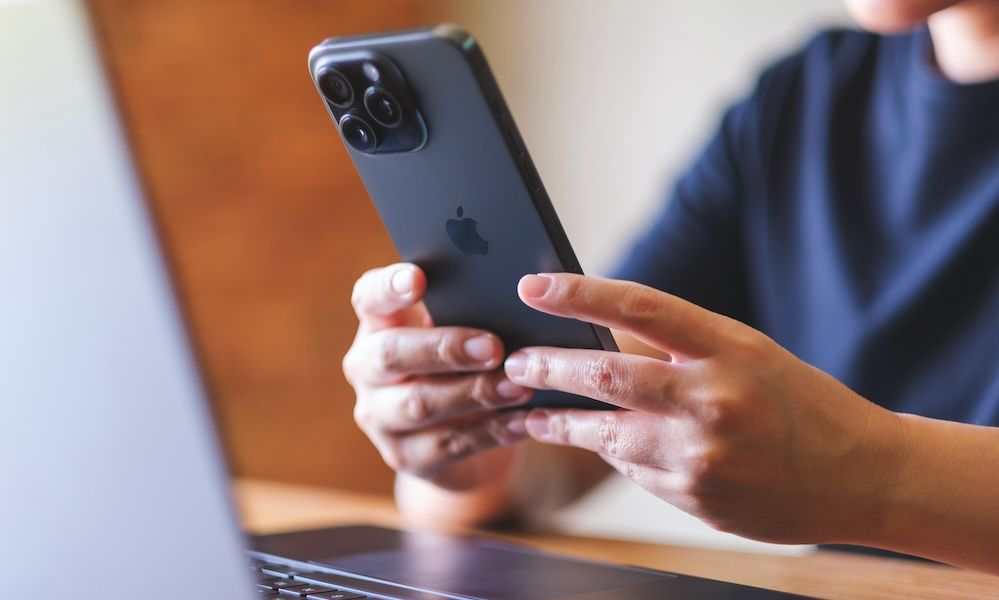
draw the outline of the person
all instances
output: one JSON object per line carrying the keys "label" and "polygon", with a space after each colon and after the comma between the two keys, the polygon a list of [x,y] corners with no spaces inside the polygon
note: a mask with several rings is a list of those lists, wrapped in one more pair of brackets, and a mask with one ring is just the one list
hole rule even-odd
{"label": "person", "polygon": [[[434,326],[420,301],[427,279],[415,265],[399,264],[369,271],[357,281],[352,300],[361,324],[342,367],[357,395],[355,419],[397,474],[396,497],[401,510],[414,519],[473,526],[515,516],[536,517],[575,498],[614,468],[648,491],[722,531],[776,543],[839,543],[881,548],[999,574],[999,212],[999,2],[992,0],[847,0],[847,8],[865,31],[824,31],[799,52],[766,69],[750,95],[727,111],[716,134],[676,186],[669,202],[611,280],[556,273],[526,275],[518,285],[519,298],[536,310],[611,327],[623,352],[524,347],[506,358],[498,338],[486,331]],[[525,403],[534,389],[558,389],[595,398],[628,410],[494,410]]]}

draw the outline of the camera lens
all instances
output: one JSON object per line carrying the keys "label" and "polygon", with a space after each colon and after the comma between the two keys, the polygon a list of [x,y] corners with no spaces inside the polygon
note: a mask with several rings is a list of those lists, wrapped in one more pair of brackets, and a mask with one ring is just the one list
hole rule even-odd
{"label": "camera lens", "polygon": [[373,119],[378,123],[386,127],[397,127],[402,121],[402,110],[400,105],[396,99],[384,89],[372,86],[367,89],[364,96],[364,104]]}
{"label": "camera lens", "polygon": [[317,80],[322,93],[330,102],[339,107],[347,107],[353,102],[354,94],[352,87],[346,77],[341,73],[335,69],[325,69],[319,73]]}
{"label": "camera lens", "polygon": [[349,114],[343,117],[340,122],[340,127],[342,134],[347,142],[354,148],[362,152],[370,153],[377,147],[377,141],[374,129],[366,122],[361,118],[355,115]]}

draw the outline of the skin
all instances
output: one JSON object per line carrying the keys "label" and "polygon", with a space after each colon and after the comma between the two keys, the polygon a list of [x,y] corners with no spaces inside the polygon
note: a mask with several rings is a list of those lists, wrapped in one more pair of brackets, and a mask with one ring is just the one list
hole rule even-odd
{"label": "skin", "polygon": [[558,389],[594,397],[627,410],[608,413],[577,410],[533,410],[525,425],[537,441],[586,448],[650,492],[721,530],[760,540],[783,543],[849,543],[888,548],[999,574],[999,521],[994,510],[999,485],[999,430],[892,413],[866,400],[830,376],[801,361],[761,333],[738,322],[643,285],[565,274],[525,275],[518,289],[522,301],[539,311],[618,328],[671,355],[670,360],[590,350],[528,347],[509,356],[504,369],[513,382],[539,389]]}
{"label": "skin", "polygon": [[[794,543],[852,543],[890,549],[999,574],[999,522],[994,509],[999,489],[999,429],[892,413],[861,397],[831,377],[801,361],[758,331],[669,295],[636,284],[563,274],[528,275],[519,284],[520,299],[536,310],[605,325],[615,330],[622,353],[528,347],[503,360],[503,346],[492,333],[472,329],[435,327],[420,300],[427,284],[423,273],[413,265],[399,264],[369,271],[358,280],[351,300],[361,323],[342,367],[357,394],[355,419],[397,473],[396,499],[406,517],[439,525],[478,525],[506,518],[540,518],[589,489],[613,467],[655,495],[723,530],[766,541]],[[901,31],[927,20],[934,45],[933,64],[943,76],[963,84],[999,78],[999,2],[992,0],[846,0],[847,8],[864,28],[886,33]],[[625,409],[611,413],[574,410],[495,411],[528,402],[533,389],[560,389],[604,400]]]}
{"label": "skin", "polygon": [[[511,445],[528,439],[523,411],[496,414],[496,408],[520,405],[530,400],[532,390],[512,383],[499,368],[504,355],[501,342],[491,333],[465,328],[434,328],[421,300],[426,284],[424,273],[413,265],[399,264],[366,272],[356,283],[351,300],[360,322],[355,339],[343,362],[344,374],[356,391],[355,420],[379,451],[387,464],[397,471],[397,502],[410,519],[468,525],[497,520],[525,505],[542,514],[574,498],[600,480],[609,469],[596,455],[533,444]],[[465,343],[474,339],[471,345],[481,358],[470,357]],[[540,460],[523,459],[528,452]]]}
{"label": "skin", "polygon": [[934,47],[932,59],[935,65],[946,78],[959,83],[972,83],[994,79],[999,75],[999,2],[990,0],[845,0],[845,4],[852,17],[864,28],[880,33],[888,34],[904,32],[924,22],[928,23]]}

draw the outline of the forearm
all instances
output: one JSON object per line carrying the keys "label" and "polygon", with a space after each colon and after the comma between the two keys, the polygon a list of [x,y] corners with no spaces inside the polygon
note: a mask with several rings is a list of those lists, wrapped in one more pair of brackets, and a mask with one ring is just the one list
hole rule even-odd
{"label": "forearm", "polygon": [[873,538],[865,541],[871,545],[925,557],[957,565],[999,574],[999,428],[968,425],[908,415],[900,415],[904,424],[903,449],[893,488],[885,491],[886,502],[881,523],[871,530]]}
{"label": "forearm", "polygon": [[[502,449],[456,465],[435,482],[401,474],[397,476],[395,490],[396,502],[406,519],[436,525],[466,527],[486,525],[504,521],[531,522],[543,520],[554,511],[579,497],[603,479],[611,469],[594,454],[575,449],[543,446],[532,441],[515,447]],[[482,482],[472,485],[455,485],[456,480]]]}

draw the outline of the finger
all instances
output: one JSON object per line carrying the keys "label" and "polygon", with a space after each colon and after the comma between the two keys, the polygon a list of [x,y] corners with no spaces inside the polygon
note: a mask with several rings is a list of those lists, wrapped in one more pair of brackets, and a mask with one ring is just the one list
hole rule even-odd
{"label": "finger", "polygon": [[595,399],[624,408],[659,414],[675,412],[689,378],[683,366],[648,357],[605,351],[539,347],[520,349],[508,357],[504,365],[507,376],[515,383],[538,389],[555,389]]}
{"label": "finger", "polygon": [[359,338],[349,352],[345,361],[352,378],[373,385],[380,385],[399,382],[413,375],[478,371],[489,371],[499,366],[503,353],[502,343],[494,334],[480,330],[456,327],[419,328],[405,327],[396,327],[387,329]]}
{"label": "finger", "polygon": [[560,410],[549,410],[539,409],[530,411],[525,422],[527,430],[531,437],[543,443],[574,446],[595,452],[601,455],[632,463],[669,469],[677,464],[677,457],[682,456],[681,438],[675,429],[675,420],[633,411],[595,411],[574,409]]}
{"label": "finger", "polygon": [[444,376],[425,377],[400,384],[381,387],[370,392],[370,396],[357,404],[355,418],[363,429],[376,428],[398,433],[422,429],[449,420],[480,412],[527,403],[532,395],[532,390],[512,383],[499,371],[474,375]]}
{"label": "finger", "polygon": [[531,307],[550,314],[577,319],[628,332],[640,340],[659,349],[690,356],[706,356],[722,346],[722,332],[731,327],[731,320],[669,294],[636,283],[588,277],[567,273],[524,275],[518,286],[518,292],[522,300]]}
{"label": "finger", "polygon": [[385,267],[367,271],[356,281],[351,298],[352,304],[361,324],[361,328],[365,333],[402,325],[421,325],[423,311],[417,308],[426,286],[425,276],[420,268],[408,263],[399,263]]}
{"label": "finger", "polygon": [[386,463],[395,470],[426,478],[433,476],[443,468],[458,460],[489,449],[522,441],[528,437],[524,425],[524,411],[491,414],[483,418],[469,421],[458,427],[441,426],[400,436],[379,435],[372,438]]}

